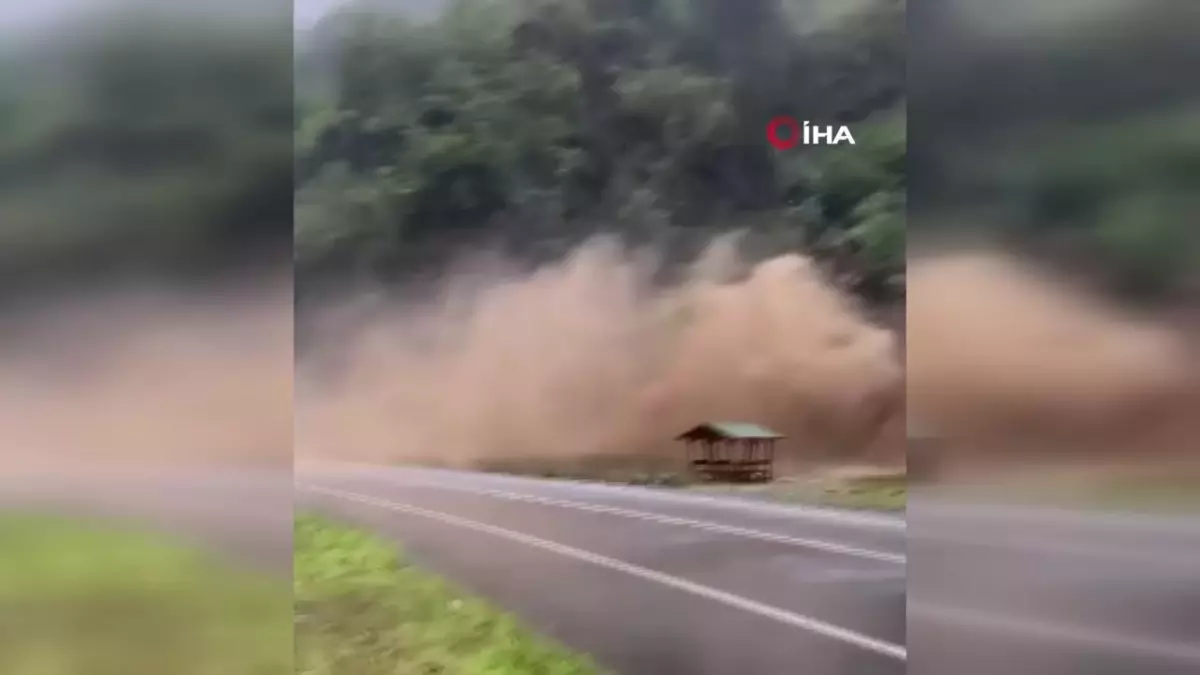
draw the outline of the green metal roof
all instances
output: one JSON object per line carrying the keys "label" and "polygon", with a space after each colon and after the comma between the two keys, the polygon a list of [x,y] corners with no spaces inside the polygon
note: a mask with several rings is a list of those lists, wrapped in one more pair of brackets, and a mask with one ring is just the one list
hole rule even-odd
{"label": "green metal roof", "polygon": [[679,439],[705,431],[727,439],[780,439],[785,437],[772,430],[757,424],[737,422],[708,422],[696,426],[680,435]]}

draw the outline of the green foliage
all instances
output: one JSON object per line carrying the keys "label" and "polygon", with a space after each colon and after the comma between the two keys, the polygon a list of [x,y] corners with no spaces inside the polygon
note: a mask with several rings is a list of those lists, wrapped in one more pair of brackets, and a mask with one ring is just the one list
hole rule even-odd
{"label": "green foliage", "polygon": [[1001,186],[990,199],[1018,204],[1022,217],[1010,229],[1017,242],[1048,249],[1075,259],[1071,262],[1093,270],[1115,292],[1137,299],[1165,298],[1195,282],[1200,266],[1200,228],[1194,223],[1200,215],[1200,202],[1193,189],[1200,174],[1199,118],[1193,109],[1171,114],[1131,118],[1039,139],[1036,152],[1025,152],[1028,141],[1007,152],[997,153],[986,162],[990,173],[968,176],[968,181]]}
{"label": "green foliage", "polygon": [[906,244],[905,220],[903,216],[905,209],[905,196],[901,193],[878,192],[862,200],[855,208],[853,214],[856,224],[847,233],[848,239],[855,243],[873,269],[878,269],[887,274],[901,274],[905,266]]}
{"label": "green foliage", "polygon": [[10,673],[77,675],[199,675],[253,673],[280,675],[293,672],[290,617],[292,599],[286,584],[228,567],[181,544],[129,530],[54,517],[8,515],[0,518],[0,534],[5,548],[0,567],[0,671]]}
{"label": "green foliage", "polygon": [[296,672],[308,675],[416,675],[435,672],[445,675],[590,675],[600,671],[592,663],[532,634],[519,621],[478,599],[468,596],[444,581],[406,563],[392,545],[369,534],[312,516],[299,516],[296,523],[294,568]]}
{"label": "green foliage", "polygon": [[0,276],[5,282],[54,278],[83,268],[116,269],[132,266],[162,269],[219,264],[236,252],[285,246],[291,222],[293,105],[286,46],[271,40],[271,24],[260,17],[230,22],[202,13],[135,7],[120,11],[109,8],[67,18],[60,27],[0,55],[0,164]]}
{"label": "green foliage", "polygon": [[[1094,235],[1100,252],[1118,280],[1118,290],[1140,296],[1160,294],[1200,261],[1200,239],[1194,223],[1185,218],[1183,214],[1195,213],[1195,200],[1172,199],[1159,194],[1129,198],[1112,206],[1102,217]],[[1188,201],[1192,202],[1192,209],[1185,207]]]}
{"label": "green foliage", "polygon": [[1187,27],[1195,24],[1200,6],[1193,3],[1121,3],[1094,8],[1085,21],[1077,9],[1015,11],[1009,21],[991,22],[987,12],[955,12],[951,2],[924,8],[928,38],[910,43],[924,82],[921,117],[922,139],[912,169],[921,174],[920,188],[913,194],[912,230],[959,230],[968,240],[983,236],[1107,286],[1109,290],[1148,301],[1189,303],[1200,286],[1200,261],[1196,243],[1200,205],[1194,195],[1200,172],[1200,111],[1183,63],[1195,61],[1194,40]]}
{"label": "green foliage", "polygon": [[[895,224],[903,225],[902,203],[872,196],[903,190],[904,123],[889,112],[903,108],[903,52],[892,49],[904,28],[892,2],[870,0],[853,10],[805,20],[775,0],[709,0],[705,2],[550,0],[510,3],[491,0],[459,0],[432,22],[416,24],[360,2],[330,16],[300,43],[305,97],[299,122],[297,264],[302,279],[349,272],[391,276],[437,266],[461,247],[502,242],[518,255],[547,250],[545,242],[557,242],[557,254],[601,228],[632,239],[663,240],[666,232],[696,232],[696,238],[758,222],[769,232],[800,228],[831,229],[844,234],[870,219],[857,234],[825,239],[825,245],[845,247],[846,258],[866,267],[895,241]],[[850,120],[861,145],[776,152],[765,142],[765,122],[780,113],[828,124]],[[813,199],[820,209],[803,211],[820,221],[800,224],[797,209]],[[780,246],[791,245],[798,237],[779,236]],[[860,87],[849,83],[866,72]]]}

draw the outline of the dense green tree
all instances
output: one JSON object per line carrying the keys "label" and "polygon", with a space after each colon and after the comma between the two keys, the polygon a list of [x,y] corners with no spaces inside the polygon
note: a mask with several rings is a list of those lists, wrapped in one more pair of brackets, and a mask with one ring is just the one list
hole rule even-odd
{"label": "dense green tree", "polygon": [[14,39],[0,53],[0,289],[16,292],[19,284],[64,280],[76,273],[140,270],[201,272],[227,266],[237,257],[258,262],[265,253],[278,255],[290,239],[292,201],[292,97],[288,45],[272,39],[273,17],[261,13],[234,19],[214,13],[169,10],[137,4],[69,16],[37,36]]}
{"label": "dense green tree", "polygon": [[[436,267],[466,246],[500,245],[522,258],[560,255],[598,230],[686,249],[722,230],[745,228],[778,233],[778,248],[800,241],[838,251],[879,298],[886,299],[902,270],[904,215],[904,120],[904,3],[870,0],[832,14],[810,11],[825,3],[796,0],[526,0],[456,0],[435,20],[416,22],[368,3],[352,5],[326,18],[301,42],[298,70],[302,79],[298,138],[297,264],[304,279],[354,272],[386,277],[405,276]],[[766,122],[781,113],[821,124],[851,124],[859,144],[776,151],[765,141]]]}
{"label": "dense green tree", "polygon": [[913,110],[910,205],[910,241],[922,238],[926,232],[968,231],[1074,271],[1113,292],[1138,300],[1195,301],[1187,296],[1200,288],[1200,211],[1200,114],[1192,72],[1200,51],[1193,29],[1200,17],[1200,4],[1164,1],[1107,3],[1096,7],[1068,7],[1066,3],[1033,3],[1005,14],[984,0],[929,0],[912,6]]}

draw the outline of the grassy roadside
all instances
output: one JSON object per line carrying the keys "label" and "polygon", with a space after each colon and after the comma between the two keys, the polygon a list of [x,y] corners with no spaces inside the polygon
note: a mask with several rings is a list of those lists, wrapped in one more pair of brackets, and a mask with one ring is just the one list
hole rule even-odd
{"label": "grassy roadside", "polygon": [[554,479],[591,480],[619,484],[682,489],[701,493],[731,495],[787,503],[840,508],[894,512],[905,510],[907,501],[907,477],[903,472],[877,471],[861,475],[844,475],[835,471],[815,470],[781,477],[769,484],[740,484],[706,483],[682,470],[678,461],[668,458],[617,455],[575,458],[560,460],[545,458],[498,458],[479,463],[475,468],[486,472]]}
{"label": "grassy roadside", "polygon": [[155,536],[107,525],[48,516],[0,514],[0,672],[29,675],[284,675],[292,672],[291,599],[286,584],[220,564],[185,546]]}
{"label": "grassy roadside", "polygon": [[1089,507],[1123,511],[1134,511],[1161,514],[1195,514],[1200,512],[1200,481],[1193,477],[1182,477],[1177,479],[1145,480],[1126,480],[1116,479],[1097,485],[1074,496],[1075,501],[1080,502]]}
{"label": "grassy roadside", "polygon": [[724,485],[702,484],[691,486],[690,491],[714,494],[728,494],[765,499],[778,502],[847,509],[893,512],[905,510],[907,502],[907,480],[903,474],[883,474],[878,476],[850,477],[843,478],[823,475],[785,477],[768,484],[754,485]]}
{"label": "grassy roadside", "polygon": [[466,596],[449,584],[406,563],[393,546],[369,534],[312,515],[300,515],[296,521],[294,570],[296,674],[316,675],[597,675],[600,671],[586,659],[573,654],[527,631],[518,621],[478,599]]}

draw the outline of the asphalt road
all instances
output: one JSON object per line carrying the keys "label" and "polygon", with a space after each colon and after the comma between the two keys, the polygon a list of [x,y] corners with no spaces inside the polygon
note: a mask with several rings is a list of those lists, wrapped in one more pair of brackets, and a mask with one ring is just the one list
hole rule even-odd
{"label": "asphalt road", "polygon": [[533,627],[595,657],[622,675],[847,674],[903,673],[905,669],[905,540],[902,520],[814,512],[799,518],[795,510],[719,499],[682,499],[653,491],[438,471],[362,468],[297,473],[299,503],[361,524],[402,541],[411,557],[519,614]]}
{"label": "asphalt road", "polygon": [[190,535],[284,571],[290,559],[291,507],[320,509],[398,540],[417,561],[520,614],[528,623],[595,657],[623,675],[868,675],[906,671],[934,675],[1167,675],[1200,673],[1200,522],[978,507],[913,496],[906,523],[895,518],[772,505],[672,492],[439,471],[324,465],[296,471],[295,478],[284,471],[221,471],[146,478],[0,481],[0,507],[56,508],[139,519]]}
{"label": "asphalt road", "polygon": [[1179,675],[1200,673],[1200,519],[1074,513],[1044,509],[986,507],[935,500],[918,493],[910,497],[908,513],[909,577],[908,628],[913,651],[909,665],[913,672],[951,675],[968,672],[974,675]]}
{"label": "asphalt road", "polygon": [[302,504],[326,509],[403,541],[418,560],[516,611],[539,628],[598,657],[619,672],[634,675],[787,673],[865,675],[906,671],[932,675],[1127,675],[1200,673],[1200,521],[977,506],[914,495],[905,522],[890,517],[781,506],[665,491],[428,470],[327,467],[297,474]]}

